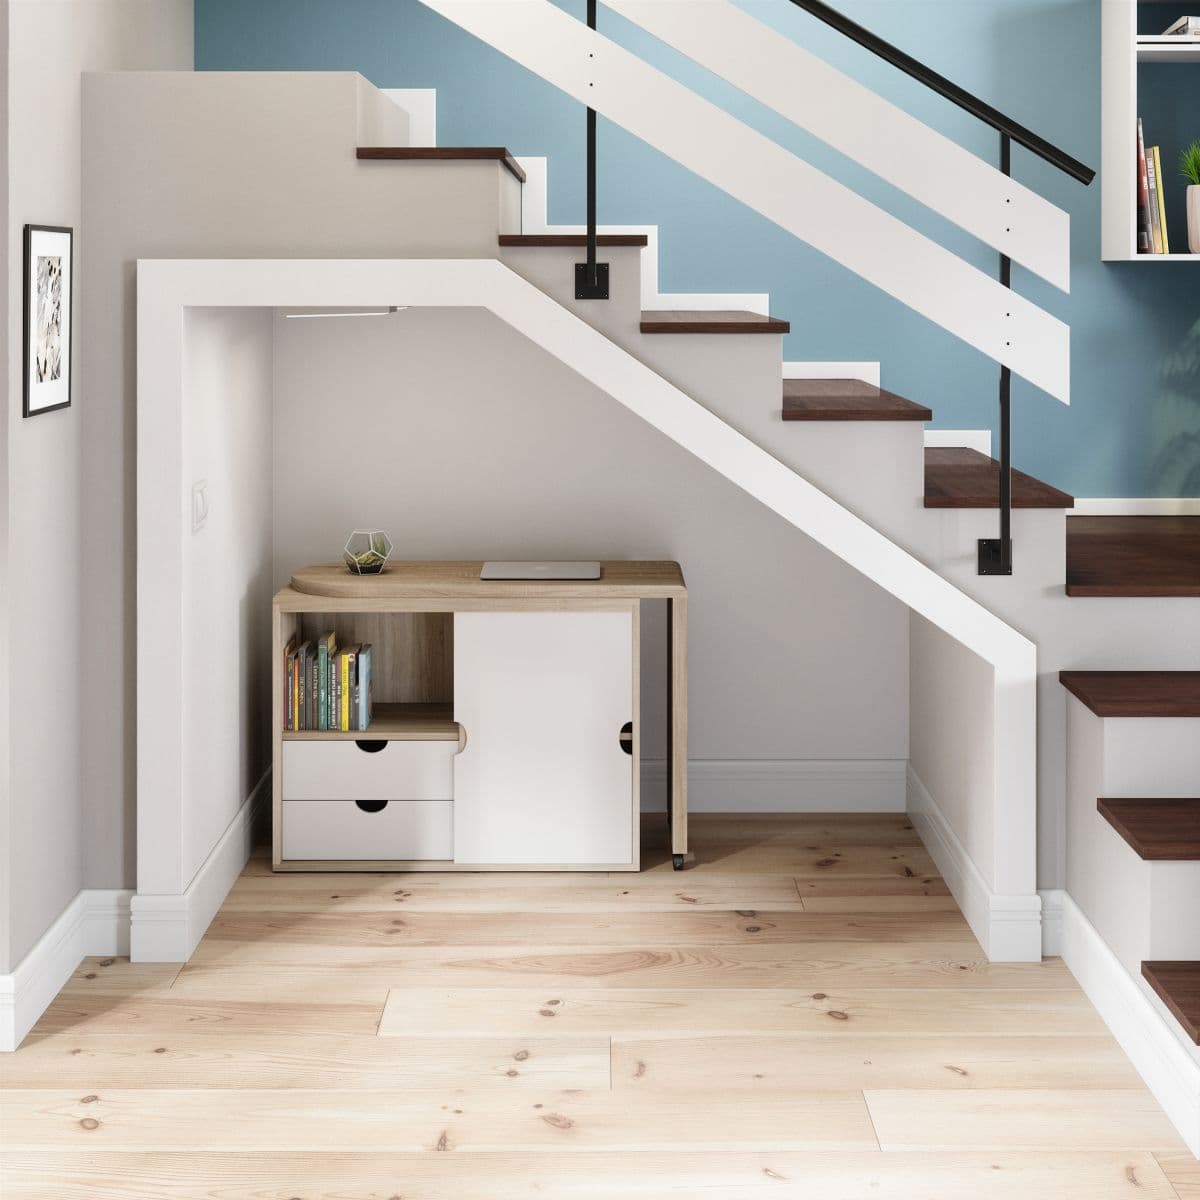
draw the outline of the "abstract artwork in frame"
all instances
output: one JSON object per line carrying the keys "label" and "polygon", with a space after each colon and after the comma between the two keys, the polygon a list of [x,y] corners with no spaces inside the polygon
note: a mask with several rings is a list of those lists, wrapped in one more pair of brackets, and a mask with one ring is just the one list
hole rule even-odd
{"label": "abstract artwork in frame", "polygon": [[28,417],[67,407],[71,404],[72,347],[73,237],[71,228],[27,225],[24,229],[24,326],[23,416]]}

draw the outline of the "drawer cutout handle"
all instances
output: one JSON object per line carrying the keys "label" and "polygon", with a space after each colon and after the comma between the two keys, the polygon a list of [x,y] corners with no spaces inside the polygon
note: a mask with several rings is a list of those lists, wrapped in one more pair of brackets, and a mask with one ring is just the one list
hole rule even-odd
{"label": "drawer cutout handle", "polygon": [[357,808],[365,813],[372,814],[383,811],[388,805],[390,801],[384,800],[358,800],[354,802]]}
{"label": "drawer cutout handle", "polygon": [[372,754],[381,752],[387,745],[387,740],[356,740],[355,744],[363,752]]}
{"label": "drawer cutout handle", "polygon": [[629,756],[633,756],[633,722],[627,722],[622,727],[619,734],[619,743],[623,751]]}

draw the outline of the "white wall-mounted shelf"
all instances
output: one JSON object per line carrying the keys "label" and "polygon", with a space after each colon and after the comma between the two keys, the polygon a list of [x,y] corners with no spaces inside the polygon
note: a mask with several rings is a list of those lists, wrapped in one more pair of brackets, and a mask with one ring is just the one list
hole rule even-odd
{"label": "white wall-mounted shelf", "polygon": [[[1139,110],[1138,65],[1173,63],[1200,63],[1200,40],[1138,34],[1138,0],[1102,0],[1102,260],[1109,262],[1167,263],[1200,263],[1200,255],[1185,253],[1159,255],[1137,254],[1136,144]],[[1172,240],[1187,246],[1186,230],[1172,227]],[[1150,5],[1156,0],[1141,0]]]}
{"label": "white wall-mounted shelf", "polygon": [[1173,63],[1200,62],[1200,38],[1162,37],[1139,36],[1136,40],[1136,58],[1139,63],[1157,63],[1164,62]]}

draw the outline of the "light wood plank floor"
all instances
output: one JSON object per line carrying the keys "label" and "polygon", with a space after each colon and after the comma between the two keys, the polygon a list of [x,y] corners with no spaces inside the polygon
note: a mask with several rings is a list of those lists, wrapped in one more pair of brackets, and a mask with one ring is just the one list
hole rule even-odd
{"label": "light wood plank floor", "polygon": [[835,1200],[1200,1200],[1200,1171],[1062,964],[989,965],[903,816],[693,817],[697,866],[674,874],[650,825],[646,869],[638,875],[274,876],[261,856],[251,862],[189,964],[181,969],[109,959],[85,962],[18,1052],[0,1060],[0,1192],[6,1200],[622,1200],[796,1198]]}

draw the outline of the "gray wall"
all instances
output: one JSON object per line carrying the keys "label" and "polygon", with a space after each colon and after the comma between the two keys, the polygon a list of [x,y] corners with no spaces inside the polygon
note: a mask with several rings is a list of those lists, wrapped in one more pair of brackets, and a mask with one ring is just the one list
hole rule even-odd
{"label": "gray wall", "polygon": [[227,75],[127,73],[89,75],[85,80],[84,194],[87,217],[97,231],[85,262],[85,337],[90,355],[89,404],[83,416],[87,446],[84,483],[87,492],[85,566],[90,592],[84,619],[84,700],[88,713],[82,764],[88,785],[86,877],[91,887],[132,886],[135,877],[136,447],[135,269],[138,258],[188,257],[473,256],[494,254],[502,210],[514,210],[518,184],[494,163],[456,163],[449,169],[358,163],[355,158],[363,81],[350,73]]}
{"label": "gray wall", "polygon": [[[276,320],[275,381],[275,583],[282,586],[296,565],[336,559],[350,528],[387,528],[400,558],[667,558],[681,561],[691,591],[689,752],[693,761],[906,759],[908,755],[908,610],[484,310],[409,310],[386,319]],[[656,608],[646,616],[644,755],[663,759],[664,621]],[[735,810],[745,801],[731,794],[724,808]]]}
{"label": "gray wall", "polygon": [[22,226],[26,223],[66,225],[75,228],[75,320],[84,312],[82,270],[89,248],[81,179],[81,71],[133,67],[190,68],[193,18],[190,0],[14,0],[4,6],[8,104],[5,225],[7,272],[4,330],[7,344],[7,410],[4,418],[6,515],[0,571],[4,603],[0,641],[0,673],[12,694],[0,702],[7,753],[0,752],[8,814],[4,853],[8,896],[0,971],[12,968],[84,885],[88,803],[82,754],[81,664],[84,650],[83,617],[92,592],[83,570],[85,530],[82,518],[91,501],[83,485],[85,415],[91,399],[85,328],[75,325],[73,407],[27,420],[21,417]]}

